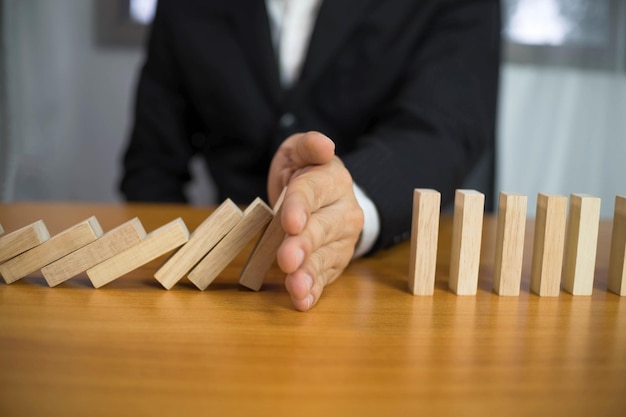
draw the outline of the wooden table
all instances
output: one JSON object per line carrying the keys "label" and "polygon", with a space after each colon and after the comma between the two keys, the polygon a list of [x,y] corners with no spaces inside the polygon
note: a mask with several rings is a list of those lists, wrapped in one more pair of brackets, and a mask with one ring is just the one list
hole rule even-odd
{"label": "wooden table", "polygon": [[[98,290],[83,275],[51,289],[38,273],[10,285],[0,284],[0,416],[146,415],[337,416],[539,415],[626,416],[626,300],[606,291],[610,220],[602,220],[593,297],[573,296],[564,293],[553,299],[529,294],[530,249],[532,245],[532,222],[528,222],[522,292],[520,297],[499,297],[491,292],[495,221],[486,217],[478,296],[456,296],[447,290],[451,218],[442,217],[435,296],[410,296],[407,287],[409,243],[352,264],[338,281],[327,288],[321,301],[307,314],[294,311],[277,270],[273,270],[260,293],[241,289],[236,282],[246,254],[239,256],[204,293],[185,280],[167,292],[152,276],[160,261],[156,261]],[[137,215],[148,231],[181,216],[191,231],[210,213],[210,209],[167,205],[96,205],[23,203],[0,206],[0,222],[7,232],[42,218],[54,234],[95,214],[105,231]]]}

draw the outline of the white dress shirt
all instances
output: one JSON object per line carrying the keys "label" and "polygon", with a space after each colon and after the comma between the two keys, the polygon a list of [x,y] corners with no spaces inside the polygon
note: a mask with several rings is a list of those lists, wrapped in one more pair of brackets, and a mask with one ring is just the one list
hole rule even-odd
{"label": "white dress shirt", "polygon": [[[266,4],[274,46],[277,52],[279,64],[280,78],[283,87],[288,88],[298,79],[303,65],[311,36],[322,0],[266,0]],[[354,257],[360,257],[370,250],[378,237],[380,226],[380,220],[376,207],[369,197],[354,183],[354,190],[356,198],[364,213],[365,222],[358,245],[355,250]]]}

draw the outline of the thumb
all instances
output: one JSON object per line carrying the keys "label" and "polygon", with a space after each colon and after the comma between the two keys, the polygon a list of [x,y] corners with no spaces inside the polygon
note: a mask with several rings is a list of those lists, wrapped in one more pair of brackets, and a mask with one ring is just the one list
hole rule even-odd
{"label": "thumb", "polygon": [[303,168],[312,165],[319,165],[327,163],[334,157],[335,145],[331,139],[319,132],[311,131],[303,134],[295,135],[291,138],[295,143],[291,144],[293,151],[290,156],[292,164],[299,168]]}

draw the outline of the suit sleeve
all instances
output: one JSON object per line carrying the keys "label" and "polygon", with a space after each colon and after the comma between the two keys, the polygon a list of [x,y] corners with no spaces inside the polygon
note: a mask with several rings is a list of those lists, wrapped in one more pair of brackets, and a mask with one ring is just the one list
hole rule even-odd
{"label": "suit sleeve", "polygon": [[413,188],[434,188],[442,193],[442,207],[453,202],[455,188],[461,186],[465,177],[483,153],[490,148],[493,152],[499,68],[500,32],[500,13],[497,1],[464,1],[441,2],[442,6],[434,15],[426,36],[416,46],[408,60],[409,64],[402,82],[390,99],[386,101],[376,116],[376,122],[364,137],[360,138],[358,149],[342,157],[354,179],[375,203],[381,219],[380,235],[373,250],[388,247],[410,236]]}
{"label": "suit sleeve", "polygon": [[172,14],[167,12],[167,1],[159,1],[148,42],[145,62],[141,70],[136,92],[134,112],[134,119],[129,142],[123,157],[123,174],[120,187],[125,198],[130,201],[185,202],[184,186],[190,179],[188,164],[193,154],[189,129],[189,110],[179,78],[173,49],[169,43],[168,20]]}

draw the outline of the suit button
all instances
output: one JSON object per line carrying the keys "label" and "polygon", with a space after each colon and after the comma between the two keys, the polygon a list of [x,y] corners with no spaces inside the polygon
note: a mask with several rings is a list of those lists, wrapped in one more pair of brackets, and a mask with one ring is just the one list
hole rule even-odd
{"label": "suit button", "polygon": [[291,113],[286,113],[281,116],[281,117],[279,122],[281,127],[284,128],[289,128],[293,126],[297,121],[296,116]]}

